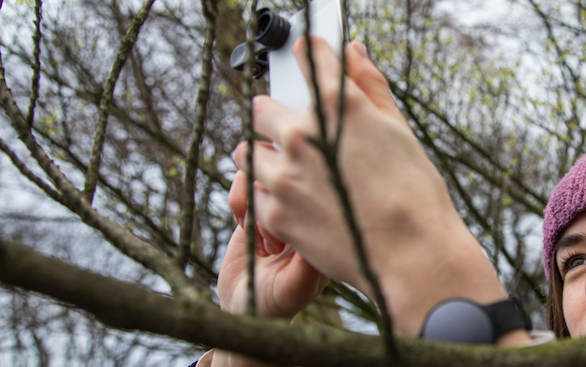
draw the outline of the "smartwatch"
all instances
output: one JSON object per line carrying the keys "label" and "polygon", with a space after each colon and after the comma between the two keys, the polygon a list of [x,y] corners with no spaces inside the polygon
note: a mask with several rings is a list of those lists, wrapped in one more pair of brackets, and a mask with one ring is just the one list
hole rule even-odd
{"label": "smartwatch", "polygon": [[510,297],[508,299],[487,305],[481,305],[465,299],[452,299],[442,302],[431,310],[427,316],[420,334],[421,338],[445,342],[473,344],[493,344],[500,335],[512,330],[521,328],[531,330],[531,322],[517,297]]}

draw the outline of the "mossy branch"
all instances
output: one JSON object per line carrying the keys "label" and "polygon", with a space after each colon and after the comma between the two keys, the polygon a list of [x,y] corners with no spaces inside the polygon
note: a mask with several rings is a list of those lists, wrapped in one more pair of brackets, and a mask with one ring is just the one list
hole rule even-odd
{"label": "mossy branch", "polygon": [[[394,363],[387,363],[384,346],[380,337],[363,335],[342,330],[305,325],[291,325],[287,322],[257,319],[246,316],[233,315],[220,311],[218,307],[206,301],[200,300],[189,305],[149,290],[80,269],[56,259],[46,257],[21,245],[0,240],[0,282],[40,293],[74,305],[91,313],[108,326],[128,330],[139,330],[164,335],[194,343],[215,346],[222,349],[254,357],[265,362],[281,365],[295,365],[327,367],[333,366],[346,367],[366,366],[371,367],[398,366]],[[397,341],[402,353],[401,366],[452,367],[558,367],[583,366],[586,359],[586,339],[566,340],[531,348],[502,348],[491,345],[481,346],[472,346],[437,343],[413,338],[399,337]]]}

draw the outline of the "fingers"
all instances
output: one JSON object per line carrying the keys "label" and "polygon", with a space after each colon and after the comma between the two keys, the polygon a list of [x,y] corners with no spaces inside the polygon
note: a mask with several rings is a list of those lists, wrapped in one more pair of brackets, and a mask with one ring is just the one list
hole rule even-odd
{"label": "fingers", "polygon": [[[386,78],[376,67],[369,58],[363,45],[356,40],[347,45],[346,49],[347,73],[349,78],[346,82],[345,103],[347,109],[355,105],[365,104],[364,98],[354,89],[359,89],[379,110],[395,120],[407,126],[406,121],[397,107],[392,95]],[[326,114],[331,116],[335,114],[339,98],[340,70],[340,62],[325,40],[317,37],[312,37],[312,52],[316,67],[317,79]],[[298,39],[293,46],[293,52],[296,57],[307,82],[311,87],[311,73],[306,51],[304,39]],[[313,88],[309,89],[313,92]]]}
{"label": "fingers", "polygon": [[283,251],[285,247],[285,243],[274,236],[265,228],[262,224],[258,223],[257,226],[259,233],[262,238],[264,249],[268,254],[273,255],[278,255]]}
{"label": "fingers", "polygon": [[[290,267],[291,265],[291,271],[297,275],[296,280],[301,285],[305,284],[309,284],[317,278],[320,274],[300,253],[296,251],[291,260]],[[319,288],[324,282],[318,282],[314,285]],[[299,287],[302,293],[304,287]],[[314,294],[319,293],[316,288],[316,293],[315,291]],[[304,290],[307,291],[307,289]]]}
{"label": "fingers", "polygon": [[[287,266],[282,269],[283,273],[281,277],[284,281],[276,287],[277,297],[281,299],[283,303],[290,302],[290,308],[298,312],[299,306],[307,304],[320,294],[327,283],[328,279],[317,271],[299,252],[295,252]],[[286,304],[283,304],[283,308],[288,308]]]}
{"label": "fingers", "polygon": [[290,110],[266,95],[261,95],[254,97],[253,102],[254,127],[257,132],[262,135],[273,141],[290,154],[299,154],[298,138],[302,137],[304,141],[307,136],[313,136],[317,135],[318,127],[312,115],[304,111],[299,112]]}
{"label": "fingers", "polygon": [[393,118],[406,123],[393,98],[386,78],[376,67],[369,58],[366,49],[363,44],[358,41],[351,41],[346,48],[347,74],[366,95],[377,108],[382,112]]}
{"label": "fingers", "polygon": [[[246,174],[240,169],[234,178],[229,195],[229,206],[240,227],[244,228],[246,215],[247,194],[246,191]],[[270,255],[277,255],[281,253],[285,247],[285,243],[274,236],[263,226],[257,222],[257,229],[259,237],[258,241],[260,241],[257,246],[257,256],[264,257]],[[268,198],[268,194],[262,185],[257,181],[255,184],[256,196],[257,220],[262,212],[262,208],[266,206],[263,202],[267,202]]]}
{"label": "fingers", "polygon": [[283,128],[294,122],[294,119],[289,117],[296,114],[273,99],[266,95],[258,95],[253,98],[253,113],[254,127],[255,131],[272,141],[280,145],[283,143],[281,137]]}
{"label": "fingers", "polygon": [[[273,99],[266,95],[258,95],[253,98],[253,118],[255,131],[272,141],[280,145],[281,144],[280,133],[280,129],[287,119],[282,117],[292,113],[292,111],[283,106]],[[275,116],[280,116],[277,123]]]}
{"label": "fingers", "polygon": [[[229,195],[229,206],[239,225],[236,230],[240,229],[244,229],[245,224],[247,199],[246,186],[246,174],[242,171],[238,171],[233,181]],[[260,233],[260,229],[256,228],[256,254],[260,257],[265,257],[277,251],[279,244],[275,241],[271,242],[277,244],[268,250],[264,240],[264,236]],[[247,239],[238,237],[242,234],[237,235],[235,230],[233,237],[238,244],[233,245],[244,247],[238,251],[245,251]]]}
{"label": "fingers", "polygon": [[[339,59],[324,39],[312,36],[311,39],[312,53],[312,57],[315,67],[315,74],[320,93],[321,100],[324,112],[327,116],[332,117],[336,116],[339,99],[339,92],[341,72],[341,64]],[[300,38],[293,43],[292,51],[298,62],[301,70],[312,94],[312,99],[315,103],[315,99],[313,87],[311,67],[309,63],[307,52],[307,47],[304,38]],[[361,102],[360,98],[352,98],[358,90],[355,85],[350,79],[346,79],[345,84],[346,108],[352,108],[353,104]]]}
{"label": "fingers", "polygon": [[[340,61],[323,38],[313,36],[310,37],[312,48],[312,58],[314,62],[316,76],[319,87],[323,86],[323,81],[331,79],[335,80],[340,78],[341,66]],[[296,40],[292,47],[292,51],[312,92],[312,81],[311,68],[307,53],[307,46],[304,37]]]}
{"label": "fingers", "polygon": [[231,238],[230,238],[222,264],[222,268],[220,272],[224,277],[226,273],[222,274],[225,268],[231,268],[231,273],[237,274],[240,271],[245,268],[246,261],[244,260],[246,256],[246,233],[241,226],[237,226],[234,231]]}
{"label": "fingers", "polygon": [[230,209],[237,221],[240,226],[244,226],[244,220],[246,212],[246,175],[243,171],[239,170],[236,174],[230,188],[228,201]]}
{"label": "fingers", "polygon": [[[272,174],[279,165],[279,154],[270,143],[258,141],[260,142],[255,142],[254,156],[254,160],[253,164],[254,168],[254,179],[261,182],[266,186],[271,180]],[[248,164],[247,159],[248,144],[243,142],[238,145],[235,151],[234,158],[236,164],[239,169],[243,171],[247,171]]]}

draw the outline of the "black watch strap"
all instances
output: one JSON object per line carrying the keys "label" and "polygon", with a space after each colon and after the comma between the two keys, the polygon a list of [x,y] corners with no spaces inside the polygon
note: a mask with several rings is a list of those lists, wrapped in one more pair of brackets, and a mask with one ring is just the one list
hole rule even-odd
{"label": "black watch strap", "polygon": [[487,344],[494,343],[499,336],[509,331],[520,328],[531,329],[531,323],[520,302],[515,296],[508,299],[484,306],[465,299],[453,299],[445,301],[434,307],[427,316],[421,332],[420,337],[433,340],[456,343]]}
{"label": "black watch strap", "polygon": [[519,299],[514,296],[512,296],[505,300],[484,306],[482,306],[488,314],[492,322],[494,328],[495,338],[507,332],[515,329],[524,328],[531,331],[532,327],[531,322],[529,318],[526,314]]}

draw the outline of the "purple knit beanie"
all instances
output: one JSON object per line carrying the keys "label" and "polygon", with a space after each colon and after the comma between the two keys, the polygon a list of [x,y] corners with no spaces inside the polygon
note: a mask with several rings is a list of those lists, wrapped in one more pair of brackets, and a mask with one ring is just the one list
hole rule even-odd
{"label": "purple knit beanie", "polygon": [[586,156],[582,156],[566,174],[551,193],[549,201],[544,211],[543,232],[543,261],[546,278],[549,279],[552,253],[559,236],[574,219],[577,215],[586,210]]}

